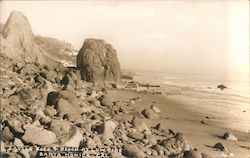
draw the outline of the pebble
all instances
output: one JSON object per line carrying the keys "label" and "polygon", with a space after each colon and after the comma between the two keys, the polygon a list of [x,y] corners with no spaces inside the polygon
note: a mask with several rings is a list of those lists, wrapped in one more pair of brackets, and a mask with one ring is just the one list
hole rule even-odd
{"label": "pebble", "polygon": [[1,132],[1,140],[6,141],[11,141],[14,137],[13,133],[11,132],[8,126],[5,126],[3,130]]}
{"label": "pebble", "polygon": [[142,114],[145,118],[152,119],[159,119],[159,115],[155,112],[149,108],[148,109],[144,109],[142,112]]}
{"label": "pebble", "polygon": [[221,143],[217,143],[214,145],[214,149],[215,148],[221,151],[227,151],[227,148]]}
{"label": "pebble", "polygon": [[222,136],[223,139],[231,141],[238,141],[237,137],[236,137],[231,133],[227,132],[223,134],[225,135]]}
{"label": "pebble", "polygon": [[54,107],[50,106],[46,106],[45,111],[46,114],[52,117],[56,115],[57,113],[56,109]]}
{"label": "pebble", "polygon": [[23,147],[24,145],[22,141],[23,140],[18,139],[20,138],[15,138],[14,141],[14,145],[18,147]]}

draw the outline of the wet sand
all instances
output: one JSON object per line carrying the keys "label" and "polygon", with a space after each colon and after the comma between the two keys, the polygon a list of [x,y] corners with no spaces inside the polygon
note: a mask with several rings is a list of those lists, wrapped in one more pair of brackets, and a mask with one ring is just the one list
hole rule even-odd
{"label": "wet sand", "polygon": [[[212,112],[209,112],[209,108],[204,108],[197,106],[193,106],[190,104],[185,104],[176,100],[172,100],[161,94],[153,94],[146,92],[138,92],[131,90],[118,90],[116,89],[109,92],[113,97],[115,101],[121,100],[122,101],[127,101],[137,96],[143,100],[137,102],[133,105],[125,106],[124,107],[129,113],[118,119],[126,119],[128,120],[132,118],[133,114],[141,112],[144,108],[154,105],[158,107],[161,111],[160,116],[162,117],[159,119],[148,119],[142,118],[145,123],[150,127],[152,127],[159,123],[161,123],[165,129],[171,129],[176,132],[181,132],[185,135],[190,146],[197,149],[202,153],[207,153],[215,157],[224,157],[225,155],[223,151],[218,151],[212,147],[218,142],[223,143],[234,156],[233,157],[241,158],[246,157],[250,157],[250,133],[235,130],[228,128],[227,124],[230,124],[227,119],[222,119],[215,114],[214,116]],[[232,133],[240,140],[236,142],[225,140],[220,137],[227,131]],[[201,121],[206,122],[202,125]],[[208,118],[205,117],[209,114]],[[239,121],[239,127],[241,124]]]}

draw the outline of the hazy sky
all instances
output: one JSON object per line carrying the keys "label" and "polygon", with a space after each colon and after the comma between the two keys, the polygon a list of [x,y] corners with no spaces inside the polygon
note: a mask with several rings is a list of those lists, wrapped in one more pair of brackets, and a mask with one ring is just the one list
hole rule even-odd
{"label": "hazy sky", "polygon": [[154,70],[177,74],[214,75],[222,75],[235,78],[249,77],[249,4],[248,0],[231,1],[221,0],[193,1],[173,1],[169,0],[163,1],[130,1],[126,0],[117,2],[113,1],[43,1],[1,1],[1,23],[5,23],[9,15],[12,10],[18,10],[23,12],[28,18],[34,33],[45,36],[54,37],[72,43],[73,46],[78,49],[82,46],[84,39],[92,37],[104,39],[116,49],[122,68],[128,68]]}

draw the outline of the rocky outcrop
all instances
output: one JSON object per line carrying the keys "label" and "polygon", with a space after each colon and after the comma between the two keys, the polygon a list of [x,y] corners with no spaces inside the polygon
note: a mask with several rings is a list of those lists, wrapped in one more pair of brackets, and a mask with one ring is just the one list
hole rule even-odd
{"label": "rocky outcrop", "polygon": [[12,44],[18,48],[22,48],[27,49],[28,52],[33,41],[32,41],[34,37],[32,30],[27,18],[20,12],[18,11],[13,11],[9,17],[4,27],[3,31],[3,35],[6,40],[11,41],[12,41]]}
{"label": "rocky outcrop", "polygon": [[37,36],[33,33],[31,26],[26,16],[22,12],[16,11],[12,11],[6,23],[0,25],[0,38],[1,42],[0,49],[0,53],[4,54],[11,59],[15,59],[14,61],[18,63],[21,61],[26,60],[36,62],[41,65],[41,64],[45,64],[53,67],[57,67],[61,62],[66,67],[71,67],[71,66],[75,67],[75,59],[77,52],[72,46],[71,44],[52,38],[47,37]]}
{"label": "rocky outcrop", "polygon": [[120,81],[121,77],[121,72],[120,65],[118,61],[116,50],[109,44],[107,44],[104,40],[92,39],[85,39],[84,43],[77,56],[77,68],[80,70],[82,79],[91,82],[96,83],[100,83],[111,82],[116,83]]}
{"label": "rocky outcrop", "polygon": [[1,44],[1,53],[5,53],[8,57],[13,58],[24,58],[28,59],[28,58],[32,61],[36,61],[36,60],[40,63],[45,63],[45,61],[43,55],[44,51],[34,42],[34,35],[32,31],[31,27],[27,19],[23,14],[22,12],[17,11],[13,11],[9,17],[2,31]]}

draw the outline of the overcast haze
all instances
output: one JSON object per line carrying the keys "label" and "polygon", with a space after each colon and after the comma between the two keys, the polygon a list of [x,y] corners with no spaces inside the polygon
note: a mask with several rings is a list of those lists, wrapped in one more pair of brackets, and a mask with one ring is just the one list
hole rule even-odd
{"label": "overcast haze", "polygon": [[247,79],[249,75],[249,1],[222,1],[150,1],[146,2],[140,1],[119,1],[121,2],[109,1],[105,2],[97,1],[92,2],[88,1],[49,1],[39,2],[32,1],[28,2],[22,1],[1,1],[1,23],[5,23],[11,11],[16,10],[22,11],[27,17],[35,34],[57,38],[71,43],[76,49],[80,49],[83,43],[85,38],[101,38],[112,44],[117,51],[122,68],[131,68],[167,72],[173,74],[215,75],[231,78]]}

